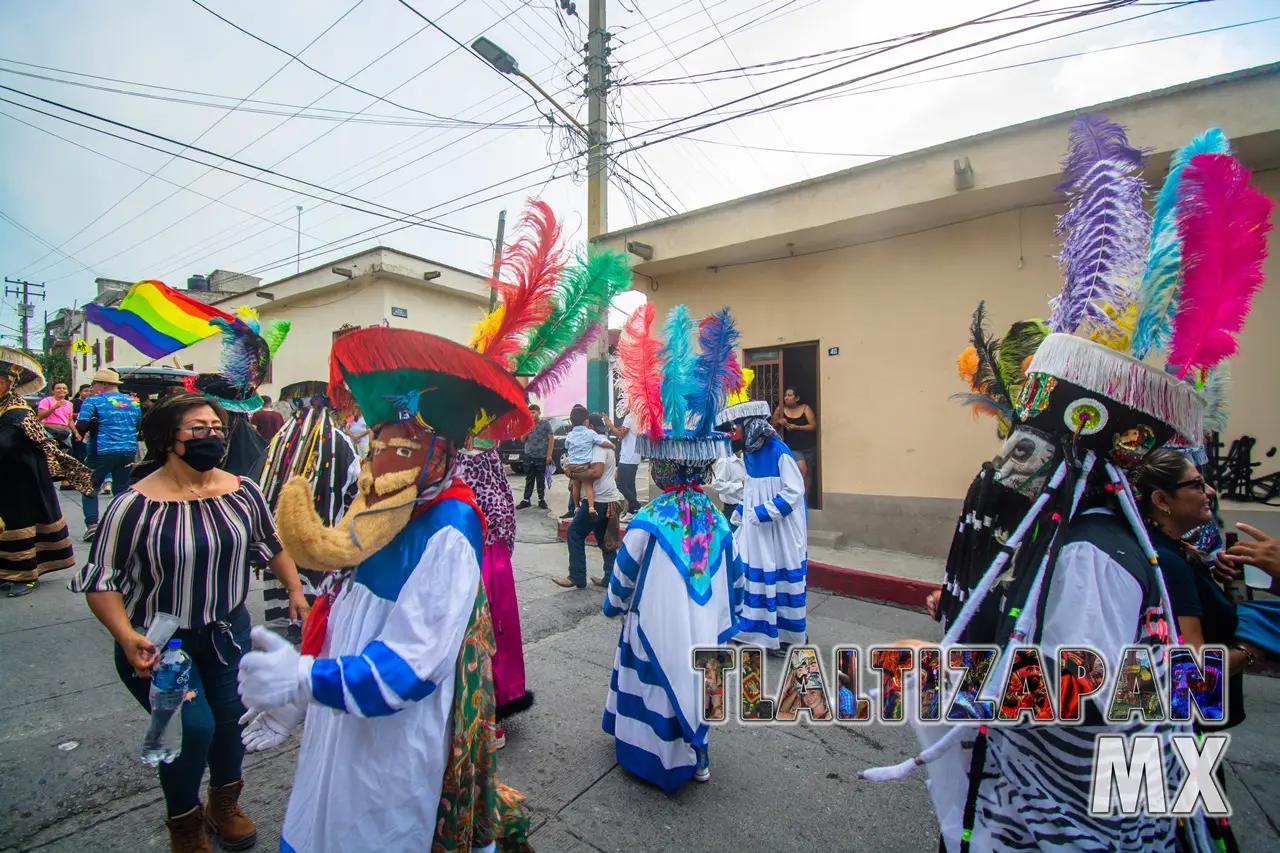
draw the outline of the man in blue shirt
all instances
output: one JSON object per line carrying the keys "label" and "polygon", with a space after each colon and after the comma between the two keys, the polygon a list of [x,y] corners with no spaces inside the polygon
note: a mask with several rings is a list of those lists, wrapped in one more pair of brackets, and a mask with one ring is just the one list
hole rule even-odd
{"label": "man in blue shirt", "polygon": [[82,405],[76,421],[76,431],[83,436],[88,436],[88,465],[93,473],[93,493],[83,497],[82,501],[86,530],[84,541],[91,541],[96,534],[99,517],[98,493],[109,475],[113,494],[121,494],[129,489],[129,470],[136,459],[141,409],[136,399],[119,391],[120,377],[114,370],[102,369],[94,374],[89,396]]}

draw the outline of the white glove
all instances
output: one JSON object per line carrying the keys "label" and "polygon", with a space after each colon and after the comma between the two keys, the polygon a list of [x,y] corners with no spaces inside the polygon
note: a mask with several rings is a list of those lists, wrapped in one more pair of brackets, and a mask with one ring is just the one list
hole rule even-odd
{"label": "white glove", "polygon": [[310,674],[314,658],[300,655],[287,640],[260,625],[251,630],[251,639],[254,649],[242,658],[239,669],[239,693],[245,707],[257,710],[269,710],[291,704],[305,706],[310,700]]}
{"label": "white glove", "polygon": [[735,509],[730,518],[730,523],[735,527],[740,527],[743,523],[743,515],[741,505]]}
{"label": "white glove", "polygon": [[274,748],[287,739],[292,732],[305,719],[306,710],[293,704],[266,711],[252,708],[238,721],[245,726],[241,738],[247,752],[257,752]]}

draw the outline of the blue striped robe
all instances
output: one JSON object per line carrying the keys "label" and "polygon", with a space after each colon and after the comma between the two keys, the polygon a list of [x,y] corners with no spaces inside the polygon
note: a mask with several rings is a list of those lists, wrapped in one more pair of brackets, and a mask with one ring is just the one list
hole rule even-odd
{"label": "blue striped robe", "polygon": [[603,608],[606,617],[624,616],[602,723],[604,731],[615,738],[616,760],[624,769],[672,794],[693,777],[698,751],[706,749],[708,726],[702,719],[702,676],[693,666],[693,648],[720,645],[737,633],[736,619],[743,581],[729,533],[723,532],[717,562],[707,567],[711,585],[701,594],[687,580],[687,557],[657,533],[653,518],[644,510],[629,524],[614,567]]}
{"label": "blue striped robe", "polygon": [[735,535],[735,542],[746,578],[746,593],[738,640],[742,642],[776,650],[783,644],[802,644],[806,642],[807,511],[803,478],[787,446],[780,439],[772,438],[756,452],[744,454],[747,476],[741,508],[741,523]]}

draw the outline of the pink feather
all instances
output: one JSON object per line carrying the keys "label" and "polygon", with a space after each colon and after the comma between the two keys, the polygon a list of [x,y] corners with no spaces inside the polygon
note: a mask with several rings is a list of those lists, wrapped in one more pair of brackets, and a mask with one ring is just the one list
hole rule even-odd
{"label": "pink feather", "polygon": [[664,410],[661,398],[661,357],[662,343],[653,333],[655,310],[653,304],[646,302],[637,309],[627,321],[618,344],[618,355],[621,368],[621,378],[626,391],[632,417],[639,431],[655,441],[661,440],[663,433],[662,423]]}
{"label": "pink feather", "polygon": [[1209,369],[1237,352],[1237,337],[1250,310],[1252,298],[1261,286],[1273,200],[1248,184],[1252,173],[1233,157],[1225,154],[1200,154],[1192,157],[1183,171],[1177,226],[1182,243],[1183,281],[1169,346],[1168,364],[1180,379],[1193,368]]}
{"label": "pink feather", "polygon": [[526,388],[528,395],[542,397],[560,385],[568,375],[575,361],[586,353],[591,344],[603,333],[606,325],[602,322],[591,325],[578,341],[568,347],[556,356],[544,369],[539,372]]}

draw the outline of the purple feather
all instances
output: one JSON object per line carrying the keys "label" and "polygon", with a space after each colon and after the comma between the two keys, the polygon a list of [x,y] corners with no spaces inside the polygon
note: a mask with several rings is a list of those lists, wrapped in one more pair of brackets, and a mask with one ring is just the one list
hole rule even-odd
{"label": "purple feather", "polygon": [[1069,129],[1069,145],[1067,157],[1063,161],[1063,176],[1057,188],[1061,192],[1076,193],[1081,182],[1099,161],[1110,160],[1125,163],[1132,169],[1142,168],[1145,156],[1142,151],[1129,145],[1125,129],[1101,115],[1090,114],[1075,118]]}
{"label": "purple feather", "polygon": [[695,367],[695,376],[698,392],[689,396],[689,413],[697,418],[695,435],[706,436],[711,432],[729,394],[737,390],[741,382],[741,369],[735,356],[740,336],[727,307],[699,322],[699,343],[701,351]]}
{"label": "purple feather", "polygon": [[1071,148],[1063,168],[1067,172],[1061,185],[1071,193],[1068,210],[1058,219],[1057,234],[1065,237],[1059,261],[1065,278],[1061,294],[1053,302],[1050,326],[1052,332],[1074,333],[1078,330],[1116,330],[1116,320],[1105,310],[1109,305],[1115,317],[1121,316],[1134,298],[1144,265],[1150,221],[1143,202],[1146,185],[1141,176],[1133,173],[1142,165],[1142,152],[1128,145],[1122,128],[1095,115],[1076,119],[1071,129]]}
{"label": "purple feather", "polygon": [[601,322],[590,326],[580,339],[557,355],[554,360],[536,375],[526,388],[529,396],[544,396],[556,388],[567,376],[577,358],[584,355],[593,342],[600,337],[605,328],[605,324]]}

